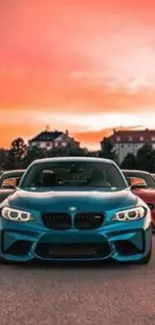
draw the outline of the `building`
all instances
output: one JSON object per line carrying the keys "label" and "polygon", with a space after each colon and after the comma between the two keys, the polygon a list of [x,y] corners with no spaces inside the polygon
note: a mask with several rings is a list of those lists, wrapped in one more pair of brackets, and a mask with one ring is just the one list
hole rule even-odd
{"label": "building", "polygon": [[76,141],[75,140],[74,138],[70,137],[68,131],[64,132],[66,133],[60,131],[54,130],[56,131],[49,131],[47,130],[40,133],[30,140],[29,141],[29,146],[32,147],[38,147],[38,148],[50,150],[54,148],[78,148],[80,147],[80,143]]}
{"label": "building", "polygon": [[[154,149],[155,149],[155,130],[152,130],[147,129],[143,130],[122,130],[118,131],[114,130],[112,135],[109,138],[114,145],[115,148],[118,156],[118,160],[120,164],[124,159],[128,153],[132,153],[132,154],[136,155],[137,151],[145,144],[147,143],[151,144]],[[101,147],[103,147],[103,140],[101,143]]]}

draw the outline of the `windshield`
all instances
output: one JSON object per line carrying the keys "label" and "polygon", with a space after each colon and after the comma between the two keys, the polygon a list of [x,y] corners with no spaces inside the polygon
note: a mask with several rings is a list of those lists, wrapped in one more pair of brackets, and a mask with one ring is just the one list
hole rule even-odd
{"label": "windshield", "polygon": [[139,178],[145,182],[148,188],[155,188],[155,180],[151,174],[139,173],[141,172],[137,173],[136,172],[134,173],[135,172],[132,173],[124,172],[125,177],[130,177]]}
{"label": "windshield", "polygon": [[97,187],[105,187],[109,188],[113,187],[118,188],[126,188],[127,185],[123,177],[118,168],[114,165],[109,163],[101,162],[51,162],[49,163],[45,163],[35,164],[30,167],[21,181],[19,185],[20,188],[38,188],[42,187],[46,188],[53,187],[61,187],[65,186],[70,187],[76,186]]}

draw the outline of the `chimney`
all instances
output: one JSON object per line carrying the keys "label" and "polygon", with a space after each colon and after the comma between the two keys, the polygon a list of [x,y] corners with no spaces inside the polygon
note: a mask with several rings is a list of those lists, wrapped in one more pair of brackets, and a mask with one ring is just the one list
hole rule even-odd
{"label": "chimney", "polygon": [[65,131],[65,132],[65,133],[68,138],[69,134],[68,130]]}
{"label": "chimney", "polygon": [[46,125],[45,132],[49,132],[50,130],[50,126],[48,125]]}

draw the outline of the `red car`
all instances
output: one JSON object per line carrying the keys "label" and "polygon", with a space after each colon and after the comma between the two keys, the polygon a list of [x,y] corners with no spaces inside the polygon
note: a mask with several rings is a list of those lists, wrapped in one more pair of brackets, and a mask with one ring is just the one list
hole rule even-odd
{"label": "red car", "polygon": [[121,170],[128,181],[131,187],[131,190],[145,202],[146,202],[149,207],[151,211],[152,219],[152,228],[154,233],[155,231],[155,178],[149,173],[145,171],[133,170]]}

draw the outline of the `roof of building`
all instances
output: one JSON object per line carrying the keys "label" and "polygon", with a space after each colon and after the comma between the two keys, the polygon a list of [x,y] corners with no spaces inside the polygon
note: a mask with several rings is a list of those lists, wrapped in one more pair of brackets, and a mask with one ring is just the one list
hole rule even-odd
{"label": "roof of building", "polygon": [[113,141],[111,142],[118,143],[145,143],[143,142],[147,143],[147,142],[151,143],[155,143],[155,130],[152,130],[146,129],[144,130],[125,130],[115,131],[109,138]]}
{"label": "roof of building", "polygon": [[50,141],[48,142],[53,141],[60,136],[64,134],[63,132],[58,131],[54,131],[50,132],[48,131],[44,131],[40,133],[36,136],[30,140],[28,141],[31,142],[39,142],[46,141],[44,142]]}

